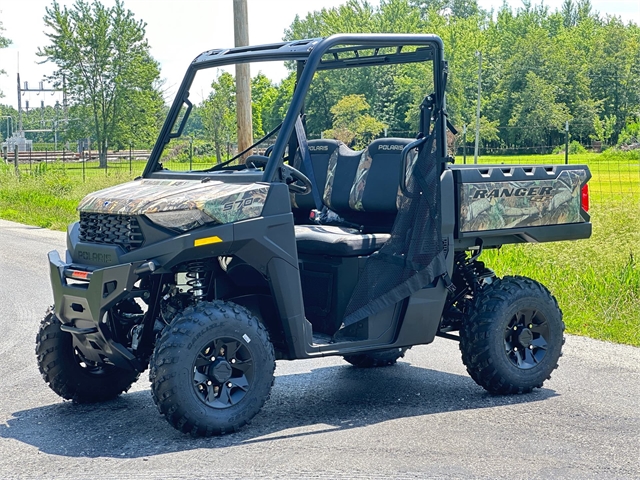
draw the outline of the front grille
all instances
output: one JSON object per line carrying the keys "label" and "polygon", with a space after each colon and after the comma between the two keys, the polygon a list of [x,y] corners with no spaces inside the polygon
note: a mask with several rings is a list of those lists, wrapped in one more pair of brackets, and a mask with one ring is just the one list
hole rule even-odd
{"label": "front grille", "polygon": [[136,218],[132,216],[80,212],[80,227],[79,240],[83,242],[105,244],[112,244],[121,246],[127,252],[140,247],[144,241],[143,235],[138,222]]}

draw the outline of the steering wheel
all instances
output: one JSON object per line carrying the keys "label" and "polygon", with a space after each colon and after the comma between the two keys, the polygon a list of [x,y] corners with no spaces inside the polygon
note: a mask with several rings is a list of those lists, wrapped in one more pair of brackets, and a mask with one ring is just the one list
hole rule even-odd
{"label": "steering wheel", "polygon": [[[309,178],[297,169],[287,164],[282,165],[285,183],[288,185],[289,191],[296,194],[305,195],[311,192],[313,187]],[[250,155],[245,161],[246,168],[264,168],[269,160],[269,157],[258,155]]]}

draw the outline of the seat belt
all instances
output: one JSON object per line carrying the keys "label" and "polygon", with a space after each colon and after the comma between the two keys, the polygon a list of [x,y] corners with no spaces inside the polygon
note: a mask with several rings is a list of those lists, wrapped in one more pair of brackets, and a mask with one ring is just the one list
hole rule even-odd
{"label": "seat belt", "polygon": [[295,128],[299,149],[306,172],[305,172],[311,183],[312,187],[311,195],[312,194],[316,210],[321,211],[323,206],[315,176],[308,146],[307,140],[302,121],[302,117],[298,116],[295,124]]}

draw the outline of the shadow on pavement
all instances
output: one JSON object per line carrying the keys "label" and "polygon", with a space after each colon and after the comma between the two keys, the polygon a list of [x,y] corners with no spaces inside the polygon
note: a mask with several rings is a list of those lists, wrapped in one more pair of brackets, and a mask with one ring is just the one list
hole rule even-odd
{"label": "shadow on pavement", "polygon": [[468,377],[411,366],[405,362],[392,367],[364,370],[346,366],[334,366],[319,368],[307,373],[277,376],[269,401],[250,424],[237,433],[215,438],[192,438],[175,431],[159,414],[147,390],[128,393],[112,401],[94,405],[77,405],[67,402],[16,412],[0,429],[0,438],[13,439],[31,445],[48,454],[76,457],[136,458],[201,448],[220,448],[293,438],[357,428],[401,418],[420,417],[443,413],[497,407],[543,401],[556,395],[553,390],[541,389],[530,394],[498,397],[487,394]]}

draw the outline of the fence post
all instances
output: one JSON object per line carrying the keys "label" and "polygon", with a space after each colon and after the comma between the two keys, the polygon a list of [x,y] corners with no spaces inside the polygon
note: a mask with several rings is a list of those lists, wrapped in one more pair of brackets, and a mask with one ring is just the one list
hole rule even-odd
{"label": "fence post", "polygon": [[66,147],[63,147],[63,156],[62,158],[63,170],[66,170],[65,159],[66,161]]}
{"label": "fence post", "polygon": [[467,163],[466,159],[467,155],[466,150],[467,152],[467,144],[466,140],[467,126],[465,123],[463,126],[463,160],[465,165]]}
{"label": "fence post", "polygon": [[130,142],[129,153],[129,170],[130,176],[132,173],[132,145]]}
{"label": "fence post", "polygon": [[30,149],[29,152],[29,172],[31,175],[32,171],[32,149]]}
{"label": "fence post", "polygon": [[17,142],[14,146],[14,166],[16,175],[19,176],[19,168],[18,164],[19,156],[19,148]]}
{"label": "fence post", "polygon": [[85,175],[86,163],[86,158],[85,154],[84,145],[82,147],[81,153],[82,169],[82,173],[83,183],[85,183],[86,179]]}
{"label": "fence post", "polygon": [[192,170],[193,156],[193,138],[190,138],[189,153],[189,168],[190,172]]}
{"label": "fence post", "polygon": [[45,147],[45,169],[47,168],[48,164],[48,149],[49,148]]}
{"label": "fence post", "polygon": [[565,164],[568,164],[568,157],[569,139],[569,126],[568,119],[565,124]]}

